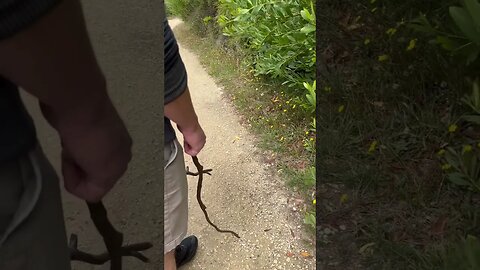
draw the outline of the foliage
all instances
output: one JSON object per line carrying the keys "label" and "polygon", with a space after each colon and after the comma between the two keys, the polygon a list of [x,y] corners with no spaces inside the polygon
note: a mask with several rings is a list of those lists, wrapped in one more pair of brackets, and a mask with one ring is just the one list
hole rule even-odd
{"label": "foliage", "polygon": [[306,98],[308,102],[304,103],[303,106],[308,112],[314,114],[316,110],[316,80],[311,84],[304,82],[303,84],[306,90],[307,88],[308,93],[306,94]]}
{"label": "foliage", "polygon": [[448,175],[448,179],[454,184],[460,186],[464,186],[473,191],[480,192],[480,151],[470,145],[465,145],[461,151],[453,148],[449,146],[445,154],[445,158],[448,163],[444,165],[445,170],[449,171]]}
{"label": "foliage", "polygon": [[[317,99],[319,113],[319,140],[329,142],[318,145],[320,174],[325,183],[319,195],[326,198],[319,204],[321,216],[335,216],[322,222],[318,227],[329,227],[341,224],[351,224],[351,229],[331,236],[323,242],[322,257],[338,258],[344,254],[354,254],[343,260],[338,259],[335,269],[347,269],[352,265],[358,265],[360,269],[442,269],[442,265],[457,259],[439,256],[438,250],[444,250],[466,234],[480,235],[472,224],[478,224],[478,214],[472,216],[460,205],[475,208],[478,203],[480,136],[480,93],[470,90],[472,79],[479,74],[479,61],[474,50],[465,50],[468,44],[477,46],[474,37],[466,32],[462,22],[474,22],[479,16],[473,16],[467,3],[460,7],[457,0],[396,1],[392,0],[358,2],[353,0],[339,1],[327,0],[323,2],[320,35],[322,42],[320,63],[322,79]],[[448,249],[448,255],[458,251],[458,257],[467,262],[469,252],[458,246]],[[374,243],[370,253],[357,257],[358,250],[366,243]],[[350,194],[351,204],[334,204],[343,193]],[[459,263],[457,267],[444,269],[475,269]],[[454,42],[455,46],[449,48],[443,36]]]}
{"label": "foliage", "polygon": [[[449,6],[449,14],[454,24],[454,27],[445,26],[439,23],[434,27],[423,14],[419,17],[413,20],[410,25],[415,30],[436,36],[430,43],[441,45],[442,48],[450,52],[452,56],[459,56],[466,66],[470,66],[477,61],[480,53],[480,3],[476,0],[465,0],[463,7],[453,6]],[[466,187],[472,191],[480,192],[480,160],[479,152],[474,141],[470,141],[464,146],[458,137],[451,141],[452,146],[443,149],[439,152],[443,157],[444,164],[442,165],[442,169],[447,172],[448,179],[455,185]],[[472,94],[464,96],[461,100],[470,110],[470,112],[461,116],[461,120],[466,124],[471,125],[480,125],[480,94],[478,80],[472,83],[473,89]],[[454,124],[449,127],[449,133],[454,133],[458,126]],[[450,32],[441,30],[441,28],[452,29]]]}
{"label": "foliage", "polygon": [[[476,192],[480,192],[480,143],[476,145],[474,141],[469,141],[469,143],[462,146],[452,147],[447,147],[446,150],[440,150],[440,155],[444,157],[445,164],[441,167],[447,172],[449,180],[456,185],[466,187],[470,190]],[[461,99],[463,103],[469,107],[470,112],[460,117],[467,123],[474,125],[480,125],[480,93],[478,80],[473,82],[473,89],[471,95],[466,95]],[[451,125],[450,132],[455,132],[457,128],[456,125]],[[453,140],[454,143],[459,140]]]}
{"label": "foliage", "polygon": [[315,211],[307,211],[304,218],[304,223],[309,226],[313,229],[317,228],[316,227],[316,215]]}
{"label": "foliage", "polygon": [[424,14],[411,22],[411,27],[415,29],[429,34],[436,35],[435,39],[430,42],[438,44],[444,49],[450,51],[453,56],[460,56],[467,65],[474,63],[478,59],[480,52],[480,3],[476,0],[464,0],[464,7],[452,6],[449,9],[449,14],[456,27],[449,31],[445,31],[439,30],[440,26],[433,26],[428,20]]}
{"label": "foliage", "polygon": [[[199,34],[212,33],[216,34],[221,31],[223,35],[229,38],[230,44],[240,45],[255,75],[265,76],[271,80],[278,80],[286,85],[291,94],[297,97],[294,101],[312,116],[315,110],[315,90],[316,86],[315,75],[316,52],[315,47],[315,33],[316,29],[315,8],[312,0],[291,0],[285,1],[269,0],[167,0],[167,8],[170,13],[181,18],[189,23]],[[306,91],[306,100],[302,97]]]}
{"label": "foliage", "polygon": [[444,265],[443,269],[447,270],[454,269],[480,269],[480,240],[476,237],[468,234],[466,238],[452,248],[442,254]]}
{"label": "foliage", "polygon": [[308,0],[288,0],[284,1],[272,0],[220,0],[218,22],[225,35],[232,38],[243,45],[251,55],[251,61],[256,75],[264,75],[281,80],[299,94],[304,82],[310,82],[314,80],[316,59],[315,52],[315,31],[316,23],[313,2]]}
{"label": "foliage", "polygon": [[480,116],[480,88],[478,79],[472,83],[472,89],[473,87],[472,94],[469,96],[465,96],[462,100],[465,104],[469,106],[473,112],[474,113],[478,115],[468,115],[467,121],[469,119],[473,122],[474,122],[480,125],[480,121],[476,120],[479,114]]}
{"label": "foliage", "polygon": [[[296,185],[302,187],[303,185],[304,189],[310,189],[315,188],[316,180],[316,168],[317,167],[313,166],[306,169],[306,170],[299,174],[300,179],[301,183]],[[307,210],[305,211],[304,218],[304,224],[308,225],[313,231],[316,227],[316,219],[315,204],[316,206],[315,192],[313,192],[312,195],[312,204],[307,206]]]}
{"label": "foliage", "polygon": [[180,18],[189,23],[192,28],[197,32],[203,33],[209,31],[214,31],[211,26],[208,22],[217,15],[217,0],[166,0],[166,7],[169,14],[176,16]]}

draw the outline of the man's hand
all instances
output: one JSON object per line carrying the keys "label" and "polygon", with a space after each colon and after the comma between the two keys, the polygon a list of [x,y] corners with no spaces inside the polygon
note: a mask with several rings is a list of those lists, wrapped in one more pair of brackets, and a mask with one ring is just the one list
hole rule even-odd
{"label": "man's hand", "polygon": [[110,190],[126,170],[132,155],[131,151],[132,141],[124,125],[110,101],[107,99],[97,105],[95,109],[84,107],[83,111],[79,113],[81,119],[75,119],[75,114],[58,114],[46,105],[41,103],[42,111],[45,117],[58,132],[62,143],[62,171],[66,190],[78,197],[90,202],[98,202]]}
{"label": "man's hand", "polygon": [[187,128],[183,128],[179,126],[178,127],[179,131],[183,134],[184,138],[184,152],[191,156],[196,156],[203,148],[206,142],[206,136],[203,130],[199,124],[198,123],[192,127]]}

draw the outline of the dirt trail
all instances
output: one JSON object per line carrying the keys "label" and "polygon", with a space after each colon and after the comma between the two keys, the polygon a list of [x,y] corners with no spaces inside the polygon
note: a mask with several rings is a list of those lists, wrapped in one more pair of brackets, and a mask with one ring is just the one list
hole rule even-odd
{"label": "dirt trail", "polygon": [[[195,260],[183,269],[230,269],[234,270],[249,269],[315,269],[315,262],[313,258],[305,259],[298,254],[304,247],[300,240],[291,235],[301,235],[302,228],[293,219],[287,205],[288,196],[283,184],[267,165],[262,161],[260,152],[254,146],[255,141],[245,128],[240,125],[239,118],[234,111],[231,104],[222,97],[222,91],[201,65],[195,54],[185,49],[180,42],[180,53],[188,71],[189,85],[194,105],[202,125],[207,135],[207,144],[198,157],[204,167],[213,169],[212,176],[205,175],[204,180],[202,198],[207,207],[210,218],[220,228],[233,230],[240,234],[241,240],[231,235],[219,233],[207,223],[196,199],[197,177],[189,177],[189,234],[196,234],[199,239],[199,249]],[[177,18],[169,22],[173,29],[182,22]],[[185,156],[189,168],[195,168],[189,156]],[[290,257],[286,256],[289,251],[295,254]]]}

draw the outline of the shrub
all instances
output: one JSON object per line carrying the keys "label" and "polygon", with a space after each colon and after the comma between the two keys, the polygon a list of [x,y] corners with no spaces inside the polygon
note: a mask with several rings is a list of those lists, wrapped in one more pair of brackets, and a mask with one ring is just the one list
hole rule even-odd
{"label": "shrub", "polygon": [[210,28],[213,24],[208,24],[205,22],[205,18],[213,18],[217,16],[217,2],[219,1],[213,0],[166,0],[166,4],[168,13],[174,16],[177,16],[183,20],[189,23],[192,28],[199,33],[204,33],[211,30]]}
{"label": "shrub", "polygon": [[266,75],[273,79],[278,79],[290,87],[292,91],[298,94],[304,93],[304,82],[312,83],[314,79],[316,58],[315,51],[315,33],[316,27],[314,6],[312,1],[302,0],[289,0],[285,1],[265,0],[220,0],[218,22],[225,35],[235,40],[244,46],[250,54],[250,60],[256,75]]}

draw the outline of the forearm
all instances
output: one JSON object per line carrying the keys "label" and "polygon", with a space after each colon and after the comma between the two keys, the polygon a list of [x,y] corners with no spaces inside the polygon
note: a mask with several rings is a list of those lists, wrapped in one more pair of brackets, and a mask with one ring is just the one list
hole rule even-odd
{"label": "forearm", "polygon": [[196,114],[193,106],[188,87],[179,97],[164,106],[164,110],[165,116],[177,124],[179,128],[183,131],[187,131],[197,129],[199,126],[198,118]]}
{"label": "forearm", "polygon": [[38,98],[41,103],[53,114],[59,116],[57,120],[68,119],[68,121],[77,123],[93,121],[101,105],[109,102],[106,87],[105,79],[96,61],[88,36],[79,0],[65,0],[56,7],[48,14],[25,30],[8,39],[0,41],[0,75],[15,83]]}

